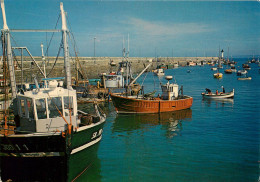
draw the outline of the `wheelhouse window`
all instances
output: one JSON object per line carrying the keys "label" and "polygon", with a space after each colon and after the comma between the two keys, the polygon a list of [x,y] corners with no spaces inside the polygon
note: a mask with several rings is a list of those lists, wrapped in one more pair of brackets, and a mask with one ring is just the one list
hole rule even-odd
{"label": "wheelhouse window", "polygon": [[25,116],[25,99],[21,99],[20,101],[21,107],[21,116]]}
{"label": "wheelhouse window", "polygon": [[73,97],[72,96],[68,97],[70,96],[64,96],[63,100],[64,98],[64,110],[65,116],[69,116],[69,115],[71,111],[71,116],[75,115],[74,114],[73,107]]}
{"label": "wheelhouse window", "polygon": [[33,102],[31,98],[27,98],[26,101],[27,101],[28,113],[29,118],[34,118],[34,111],[33,106],[34,108],[33,103]]}
{"label": "wheelhouse window", "polygon": [[46,103],[44,98],[42,99],[37,99],[35,100],[36,104],[36,108],[38,117],[38,119],[45,119],[47,118]]}
{"label": "wheelhouse window", "polygon": [[51,97],[53,98],[49,98],[47,99],[49,112],[49,118],[52,118],[61,117],[60,112],[59,114],[59,110],[62,114],[62,101],[61,97]]}

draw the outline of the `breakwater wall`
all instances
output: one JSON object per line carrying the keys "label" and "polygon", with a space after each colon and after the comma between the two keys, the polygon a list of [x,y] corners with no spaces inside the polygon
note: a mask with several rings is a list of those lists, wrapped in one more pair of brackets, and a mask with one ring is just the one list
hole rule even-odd
{"label": "breakwater wall", "polygon": [[[99,77],[100,73],[107,73],[111,71],[118,71],[118,63],[122,61],[122,57],[80,57],[78,58],[72,57],[71,62],[71,69],[72,77],[76,77],[76,69],[77,67],[82,70],[83,73],[88,79],[97,78]],[[154,57],[132,57],[127,60],[131,62],[132,69],[134,73],[140,73],[145,67],[145,66],[149,64],[149,60],[152,61],[152,65],[149,70],[155,69],[159,65],[163,64],[167,65],[177,63],[181,66],[187,66],[187,63],[191,61],[196,62],[200,62],[204,60],[207,61],[213,61],[217,60],[217,57],[163,57],[155,59]],[[41,57],[34,57],[34,59],[37,64],[33,63],[31,57],[24,57],[22,65],[21,58],[17,57],[15,61],[16,76],[17,82],[21,82],[21,78],[23,78],[23,82],[31,82],[32,78],[36,76],[39,81],[43,76],[39,70],[38,66],[43,70],[44,65]],[[45,69],[48,77],[61,77],[65,75],[63,57],[58,58],[50,57],[46,59]],[[115,66],[110,65],[111,61],[115,62]],[[22,73],[21,68],[24,68]],[[79,62],[79,64],[75,63]]]}

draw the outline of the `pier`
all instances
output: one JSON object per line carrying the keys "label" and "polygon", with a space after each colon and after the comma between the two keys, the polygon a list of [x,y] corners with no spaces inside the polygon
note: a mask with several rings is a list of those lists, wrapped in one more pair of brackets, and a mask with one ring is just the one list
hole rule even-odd
{"label": "pier", "polygon": [[[89,79],[98,78],[101,73],[106,73],[110,71],[117,71],[118,67],[118,63],[124,59],[121,57],[79,57],[78,60],[74,57],[72,57],[71,61],[71,65],[72,77],[76,77],[76,67],[83,69],[83,74]],[[161,57],[157,58],[151,57],[131,57],[127,59],[131,64],[134,74],[142,71],[149,62],[152,61],[152,65],[149,69],[149,71],[156,68],[157,66],[162,64],[169,65],[177,63],[181,66],[187,66],[187,63],[191,61],[195,62],[199,62],[204,60],[207,61],[216,61],[218,57]],[[34,57],[36,63],[34,63],[30,57],[23,57],[23,65],[20,56],[17,56],[14,63],[15,67],[15,72],[17,81],[21,83],[21,79],[23,76],[23,82],[32,82],[35,75],[38,80],[44,77],[39,70],[36,64],[37,63],[39,67],[43,70],[43,62],[41,57]],[[60,56],[57,60],[56,57],[48,57],[45,64],[47,77],[59,77],[65,75],[64,70],[64,60]],[[111,66],[110,63],[112,60],[115,64],[115,66]],[[23,68],[23,73],[21,73],[21,68]],[[79,64],[76,63],[79,62]]]}

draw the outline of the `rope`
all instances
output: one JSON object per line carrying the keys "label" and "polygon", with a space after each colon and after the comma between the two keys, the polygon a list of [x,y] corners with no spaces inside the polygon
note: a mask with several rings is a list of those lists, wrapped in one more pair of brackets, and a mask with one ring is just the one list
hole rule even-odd
{"label": "rope", "polygon": [[154,87],[154,91],[155,89],[155,77],[153,73],[153,75]]}
{"label": "rope", "polygon": [[[48,51],[54,35],[54,32],[53,32],[50,40],[48,44],[47,39],[47,31],[46,33],[46,41],[48,45],[47,44],[47,48],[45,52],[45,56],[46,54],[48,58]],[[61,15],[60,14],[59,12],[59,16],[55,26],[55,30],[56,29]],[[42,62],[42,64],[43,64],[43,63]]]}
{"label": "rope", "polygon": [[92,167],[92,163],[86,167],[81,173],[74,178],[71,182],[73,182],[79,178],[91,165]]}
{"label": "rope", "polygon": [[[88,80],[88,77],[87,76],[83,71],[81,64],[79,60],[78,55],[76,50],[78,49],[76,43],[74,35],[72,31],[71,25],[70,24],[69,19],[67,16],[66,18],[68,22],[69,28],[70,30],[69,37],[73,46],[75,55],[75,59],[79,64],[80,69],[80,73],[83,77],[84,79]],[[79,69],[76,69],[76,71],[79,71]],[[88,83],[87,84],[88,86]]]}
{"label": "rope", "polygon": [[[68,126],[69,124],[61,112],[58,108],[56,104],[55,103],[54,101],[54,105],[57,110],[58,111],[60,115],[66,123]],[[51,100],[52,102],[52,97],[50,97],[49,93],[47,93],[49,97]]]}
{"label": "rope", "polygon": [[56,64],[61,50],[62,44],[62,39],[60,45],[59,50],[54,63],[53,66],[50,71],[46,76],[47,77],[50,75],[54,68]]}
{"label": "rope", "polygon": [[148,74],[148,71],[145,75],[145,76],[141,85],[142,87],[143,85],[143,84]]}
{"label": "rope", "polygon": [[[16,56],[13,49],[12,50],[13,57],[15,61],[20,69],[21,71],[21,67],[17,59],[16,60]],[[11,34],[9,34],[14,43],[17,48],[18,46],[18,45],[14,38]]]}

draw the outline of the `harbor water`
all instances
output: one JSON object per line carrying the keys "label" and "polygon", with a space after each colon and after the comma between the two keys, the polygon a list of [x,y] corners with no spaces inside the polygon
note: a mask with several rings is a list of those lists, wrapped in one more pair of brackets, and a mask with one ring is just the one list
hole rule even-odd
{"label": "harbor water", "polygon": [[[214,79],[212,70],[210,66],[181,67],[176,69],[169,69],[165,71],[166,75],[171,75],[175,77],[176,82],[184,87],[184,94],[192,96],[194,100],[193,105],[190,109],[173,113],[157,114],[135,115],[117,115],[112,104],[105,104],[104,109],[107,114],[107,121],[104,128],[103,137],[99,147],[97,161],[78,179],[81,181],[100,181],[104,182],[119,181],[217,181],[232,181],[237,182],[254,181],[258,181],[259,175],[259,137],[260,107],[259,102],[260,98],[259,85],[260,77],[258,65],[252,63],[247,75],[252,77],[252,80],[246,81],[239,81],[235,73],[229,74],[224,73],[225,67],[219,71],[223,73],[223,79]],[[235,88],[235,95],[234,99],[221,100],[206,100],[202,99],[201,92],[205,92],[205,88],[210,88],[214,93],[217,88],[220,92],[223,85],[227,93]],[[156,90],[160,93],[160,86],[159,82],[165,83],[166,79],[155,77],[150,73],[142,75],[142,77],[137,81],[145,86],[145,92]],[[242,69],[242,64],[248,59],[236,59],[237,63],[237,69]],[[87,105],[82,105],[81,108],[87,108]],[[187,74],[187,70],[192,71]],[[142,80],[146,77],[145,81]]]}
{"label": "harbor water", "polygon": [[[94,162],[83,170],[74,181],[91,182],[114,182],[118,181],[131,182],[145,181],[146,182],[167,182],[171,181],[182,182],[198,181],[231,182],[254,182],[259,181],[259,163],[260,165],[259,152],[260,94],[259,90],[260,74],[258,64],[252,63],[248,75],[253,79],[243,81],[237,80],[238,76],[234,73],[225,75],[224,71],[227,66],[220,70],[223,74],[223,79],[217,79],[213,78],[213,72],[210,65],[189,67],[182,67],[165,70],[165,75],[171,75],[175,78],[171,81],[178,83],[179,86],[183,85],[184,95],[188,95],[193,97],[193,106],[189,109],[175,112],[156,114],[117,114],[112,103],[104,103],[100,105],[107,115],[107,119],[103,131],[103,137],[99,144],[97,153],[92,156],[84,156],[93,158]],[[156,90],[157,94],[161,94],[160,83],[164,83],[168,82],[162,77],[154,76],[151,71],[142,75],[138,80],[139,84],[143,84],[145,93]],[[221,85],[228,92],[235,88],[235,94],[234,99],[216,100],[211,100],[203,99],[201,93],[205,91],[205,88],[210,88],[214,93],[217,89],[222,92]],[[87,112],[92,107],[92,104],[80,104],[79,109]],[[73,171],[78,171],[76,169],[85,165],[71,162],[69,167]],[[236,59],[238,71],[242,69],[242,65],[248,59]],[[45,179],[56,180],[51,178],[51,172],[56,173],[57,169],[56,167],[52,170],[50,165],[49,172],[42,175],[50,175],[50,178],[46,177]]]}

